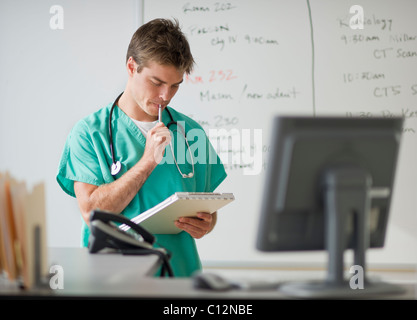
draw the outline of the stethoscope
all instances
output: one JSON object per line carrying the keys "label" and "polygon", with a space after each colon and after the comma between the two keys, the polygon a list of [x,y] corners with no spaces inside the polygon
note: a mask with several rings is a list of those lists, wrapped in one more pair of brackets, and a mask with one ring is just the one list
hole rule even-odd
{"label": "stethoscope", "polygon": [[[191,161],[192,168],[192,172],[186,174],[182,173],[180,169],[173,151],[172,142],[170,142],[170,147],[173,158],[177,168],[182,178],[192,178],[194,175],[194,161],[193,157],[186,135],[184,128],[176,121],[175,122],[168,108],[165,108],[171,120],[167,126],[168,130],[172,125],[176,125],[182,133],[184,137],[190,157]],[[113,142],[113,137],[111,121],[112,121],[112,114],[115,107],[119,99],[123,93],[123,91],[115,100],[111,108],[110,113],[108,126],[109,128],[109,140],[110,150],[112,158],[111,173],[114,176],[120,172],[121,168],[121,161],[116,161],[115,156]]]}

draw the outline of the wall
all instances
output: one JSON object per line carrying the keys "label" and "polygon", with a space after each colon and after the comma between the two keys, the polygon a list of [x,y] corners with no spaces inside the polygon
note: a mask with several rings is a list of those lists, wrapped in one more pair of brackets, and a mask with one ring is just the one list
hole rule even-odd
{"label": "wall", "polygon": [[[14,177],[27,181],[29,187],[41,181],[45,182],[48,225],[48,241],[51,246],[80,246],[81,219],[76,200],[62,192],[55,179],[59,160],[67,136],[76,121],[112,101],[125,88],[125,54],[132,34],[136,30],[139,10],[137,2],[131,0],[113,1],[90,0],[86,1],[32,1],[24,0],[12,1],[6,0],[0,2],[0,38],[1,42],[0,57],[0,94],[2,102],[0,108],[0,171],[8,170]],[[56,11],[49,12],[54,5],[60,5],[63,10],[63,29],[54,29]]]}

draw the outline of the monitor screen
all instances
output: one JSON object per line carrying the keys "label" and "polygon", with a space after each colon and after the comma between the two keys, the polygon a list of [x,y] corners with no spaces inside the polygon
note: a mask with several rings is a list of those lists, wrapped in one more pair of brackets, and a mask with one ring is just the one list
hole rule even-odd
{"label": "monitor screen", "polygon": [[[274,118],[271,143],[271,152],[267,168],[256,247],[262,251],[326,250],[325,237],[326,223],[323,178],[329,168],[340,167],[359,167],[369,174],[371,181],[369,223],[369,247],[384,247],[397,159],[402,131],[403,122],[402,118],[358,118],[336,117],[287,117],[283,116]],[[347,247],[351,248],[354,222],[353,214],[347,221],[345,228],[347,235]]]}

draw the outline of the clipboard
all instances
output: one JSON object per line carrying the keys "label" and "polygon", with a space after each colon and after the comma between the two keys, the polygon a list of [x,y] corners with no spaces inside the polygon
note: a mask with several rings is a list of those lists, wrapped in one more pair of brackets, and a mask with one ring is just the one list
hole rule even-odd
{"label": "clipboard", "polygon": [[[174,222],[181,217],[195,217],[198,212],[206,212],[211,214],[233,201],[235,200],[233,193],[209,193],[187,192],[177,192],[152,208],[131,219],[134,223],[138,224],[153,234],[176,234],[182,231],[182,230],[176,227]],[[130,228],[126,225],[121,225],[119,228],[126,231]]]}

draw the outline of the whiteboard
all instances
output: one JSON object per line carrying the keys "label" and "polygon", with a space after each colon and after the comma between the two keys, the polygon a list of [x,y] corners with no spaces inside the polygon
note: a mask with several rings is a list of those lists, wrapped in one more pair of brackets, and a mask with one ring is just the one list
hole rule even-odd
{"label": "whiteboard", "polygon": [[382,249],[370,250],[367,261],[374,264],[413,264],[417,263],[416,204],[417,159],[416,155],[417,135],[417,23],[413,15],[417,10],[417,2],[411,0],[393,1],[360,1],[362,11],[349,11],[356,2],[323,0],[271,1],[266,0],[252,1],[185,1],[152,0],[143,2],[143,23],[157,17],[177,18],[190,43],[197,67],[185,80],[170,105],[197,120],[207,132],[225,165],[229,177],[217,190],[235,193],[236,201],[219,212],[218,224],[212,233],[197,242],[203,263],[220,262],[234,264],[294,261],[324,262],[324,253],[260,253],[255,247],[262,192],[270,147],[272,117],[280,114],[361,116],[367,117],[401,115],[406,118],[386,246]]}

